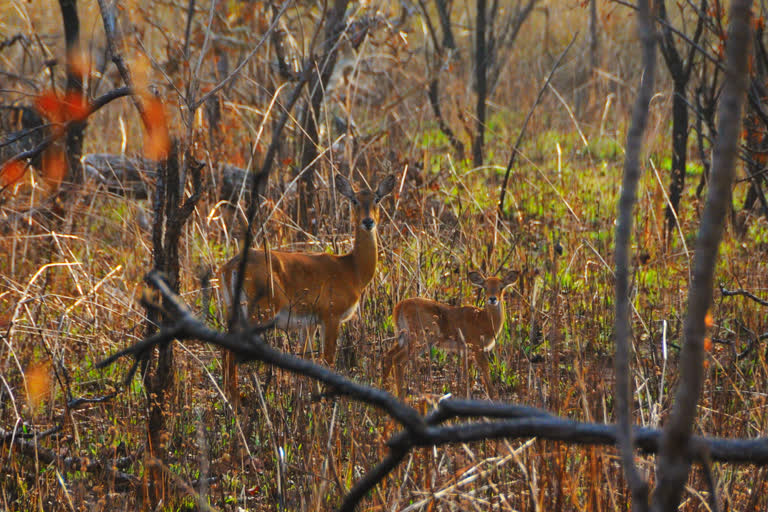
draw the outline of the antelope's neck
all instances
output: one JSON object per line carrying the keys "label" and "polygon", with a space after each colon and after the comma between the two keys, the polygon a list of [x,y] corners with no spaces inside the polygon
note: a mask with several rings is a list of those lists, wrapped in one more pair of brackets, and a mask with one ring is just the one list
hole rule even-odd
{"label": "antelope's neck", "polygon": [[504,303],[501,299],[496,306],[486,303],[485,312],[492,328],[494,340],[497,337],[501,330],[504,322]]}
{"label": "antelope's neck", "polygon": [[377,262],[377,246],[376,231],[367,231],[358,225],[356,229],[354,245],[350,254],[355,273],[359,282],[363,287],[371,281],[374,275]]}

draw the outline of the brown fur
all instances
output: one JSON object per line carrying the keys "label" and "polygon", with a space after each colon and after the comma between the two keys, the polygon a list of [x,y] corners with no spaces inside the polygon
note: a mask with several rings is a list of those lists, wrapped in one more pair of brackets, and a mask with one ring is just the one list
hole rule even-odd
{"label": "brown fur", "polygon": [[[395,181],[394,176],[389,176],[382,181],[375,192],[367,189],[356,192],[342,175],[336,175],[336,189],[353,203],[353,224],[355,228],[355,239],[352,251],[343,255],[333,255],[322,253],[297,253],[251,249],[248,257],[240,305],[249,321],[263,322],[275,319],[281,328],[318,327],[322,329],[324,361],[331,366],[335,360],[336,344],[340,324],[353,316],[363,290],[373,278],[377,262],[377,246],[376,229],[379,219],[379,201],[392,191]],[[220,284],[227,307],[232,307],[234,286],[241,258],[237,256],[225,264],[219,272]],[[236,384],[237,378],[235,361],[229,351],[224,351],[224,384],[230,399],[237,396]]]}
{"label": "brown fur", "polygon": [[483,288],[486,296],[485,308],[481,309],[471,306],[453,306],[423,298],[414,298],[401,301],[395,306],[393,317],[398,334],[397,343],[384,356],[381,378],[385,379],[390,372],[394,368],[398,396],[402,396],[403,366],[431,346],[436,346],[448,351],[467,352],[480,368],[481,376],[488,392],[492,392],[487,356],[483,352],[491,350],[504,322],[504,306],[503,297],[504,289],[516,281],[518,274],[510,271],[503,279],[493,277],[485,278],[477,272],[470,272],[469,277],[473,285]]}

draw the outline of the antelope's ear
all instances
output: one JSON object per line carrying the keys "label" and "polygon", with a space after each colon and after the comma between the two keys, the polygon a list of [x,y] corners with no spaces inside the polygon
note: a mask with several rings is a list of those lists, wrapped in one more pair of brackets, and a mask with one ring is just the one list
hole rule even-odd
{"label": "antelope's ear", "polygon": [[357,199],[354,191],[348,180],[341,174],[336,174],[335,179],[335,184],[337,191],[349,199],[354,203],[356,203]]}
{"label": "antelope's ear", "polygon": [[377,202],[392,192],[393,189],[396,182],[396,179],[394,175],[389,175],[380,182],[377,188],[375,193]]}
{"label": "antelope's ear", "polygon": [[468,277],[472,285],[483,288],[486,280],[481,273],[476,271],[473,271],[468,274]]}
{"label": "antelope's ear", "polygon": [[520,272],[512,270],[507,273],[502,280],[503,286],[505,288],[510,286],[514,284],[518,280],[520,276]]}

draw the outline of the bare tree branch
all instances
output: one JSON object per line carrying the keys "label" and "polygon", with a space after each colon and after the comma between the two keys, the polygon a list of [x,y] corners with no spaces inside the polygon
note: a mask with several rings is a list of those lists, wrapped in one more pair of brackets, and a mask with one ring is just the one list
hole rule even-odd
{"label": "bare tree branch", "polygon": [[[116,34],[117,28],[117,19],[114,2],[107,3],[108,0],[98,0],[99,7],[101,15],[106,38],[107,46],[110,55],[113,62],[117,68],[124,83],[129,88],[133,88],[133,82],[129,71],[116,42],[118,38]],[[147,122],[144,109],[142,104],[138,97],[132,96],[132,101],[139,114],[146,129],[147,127]]]}
{"label": "bare tree branch", "polygon": [[499,217],[502,217],[507,187],[511,170],[515,162],[520,145],[524,136],[529,122],[535,109],[540,102],[552,79],[556,70],[558,69],[563,59],[573,45],[579,33],[573,35],[573,37],[568,45],[559,56],[546,79],[525,119],[517,139],[513,147],[506,170],[504,180],[502,186],[498,205]]}
{"label": "bare tree branch", "polygon": [[721,293],[724,297],[735,296],[743,296],[748,298],[758,303],[763,306],[768,306],[768,300],[762,299],[748,291],[742,289],[734,290],[726,290],[721,284],[720,289]]}
{"label": "bare tree branch", "polygon": [[241,71],[252,58],[263,44],[271,37],[271,34],[278,23],[281,17],[293,3],[292,1],[285,1],[281,9],[273,18],[272,23],[253,49],[249,52],[232,72],[223,80],[204,95],[192,105],[192,111],[196,110],[199,106],[203,104],[211,97],[237,77]]}
{"label": "bare tree branch", "polygon": [[615,291],[616,295],[615,318],[615,414],[617,421],[617,435],[623,470],[632,495],[632,506],[634,511],[648,511],[648,484],[635,466],[632,434],[632,415],[634,391],[630,371],[630,341],[632,337],[630,318],[631,310],[629,293],[630,257],[630,242],[632,234],[634,208],[640,176],[640,156],[644,132],[647,124],[649,106],[655,80],[656,56],[655,32],[650,20],[650,8],[648,0],[639,0],[637,14],[639,38],[642,45],[643,73],[627,137],[621,194],[619,201],[615,248]]}
{"label": "bare tree branch", "polygon": [[705,318],[712,302],[715,266],[726,216],[729,209],[735,164],[738,151],[742,112],[748,81],[747,69],[751,36],[751,0],[735,0],[731,3],[726,53],[726,77],[719,107],[718,137],[715,144],[710,184],[698,236],[692,282],[688,296],[688,312],[684,323],[682,352],[680,358],[680,378],[671,415],[664,431],[661,450],[657,463],[657,486],[654,494],[653,509],[660,511],[676,510],[690,469],[690,461],[684,453],[692,432],[703,381]]}

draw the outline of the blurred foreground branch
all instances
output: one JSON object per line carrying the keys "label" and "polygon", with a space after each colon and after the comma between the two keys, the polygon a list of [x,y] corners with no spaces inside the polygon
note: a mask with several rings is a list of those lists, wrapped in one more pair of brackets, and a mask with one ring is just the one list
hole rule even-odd
{"label": "blurred foreground branch", "polygon": [[726,51],[726,72],[722,94],[718,109],[718,126],[708,193],[702,216],[697,239],[692,282],[688,292],[688,308],[683,327],[683,342],[679,366],[680,377],[669,419],[664,429],[662,449],[657,460],[657,484],[653,498],[653,511],[677,510],[690,468],[690,460],[684,451],[692,436],[704,380],[705,339],[707,325],[706,319],[713,300],[714,274],[726,217],[731,206],[731,195],[742,120],[742,112],[747,90],[752,18],[750,0],[736,0],[731,3]]}
{"label": "blurred foreground branch", "polygon": [[630,247],[634,210],[641,173],[640,160],[643,138],[648,119],[649,105],[654,88],[656,51],[654,27],[650,21],[650,8],[648,0],[639,0],[638,5],[638,32],[643,51],[643,73],[627,137],[621,192],[618,207],[618,221],[616,227],[615,270],[615,292],[616,296],[615,315],[615,414],[618,426],[617,431],[621,463],[632,497],[632,509],[641,512],[648,510],[648,482],[635,464],[632,426],[633,422],[632,412],[633,408],[634,388],[630,371],[630,359],[632,332],[630,318]]}
{"label": "blurred foreground branch", "polygon": [[[110,356],[96,364],[101,369],[128,355],[138,361],[155,346],[173,340],[197,340],[233,351],[240,361],[261,361],[296,374],[308,377],[330,386],[332,393],[374,406],[398,421],[404,429],[387,440],[390,453],[351,488],[340,509],[351,512],[367,493],[393,471],[413,448],[496,439],[536,438],[581,445],[617,445],[616,425],[581,422],[562,418],[536,408],[489,401],[444,399],[430,414],[423,416],[414,409],[383,390],[355,382],[313,362],[276,350],[265,343],[261,335],[271,325],[262,325],[232,333],[225,333],[211,329],[195,316],[166,283],[161,273],[153,271],[145,278],[163,297],[170,323],[167,328]],[[768,465],[768,438],[737,440],[693,436],[681,450],[688,461],[703,463],[709,460],[739,464]],[[647,453],[658,453],[662,435],[661,430],[635,427],[633,431],[633,442],[636,447]],[[443,423],[456,418],[483,419],[448,425]]]}

